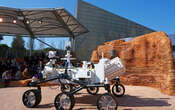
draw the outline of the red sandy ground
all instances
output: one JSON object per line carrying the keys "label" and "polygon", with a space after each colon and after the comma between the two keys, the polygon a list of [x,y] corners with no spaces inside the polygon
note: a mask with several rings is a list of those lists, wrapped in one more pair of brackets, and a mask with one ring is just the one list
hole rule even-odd
{"label": "red sandy ground", "polygon": [[[171,96],[165,95],[161,93],[157,90],[153,88],[148,87],[134,86],[125,86],[126,90],[126,95],[120,98],[117,98],[119,105],[118,110],[175,110],[175,96]],[[48,87],[42,87],[42,100],[40,104],[39,104],[37,108],[26,108],[22,103],[22,94],[27,90],[31,88],[21,87],[11,87],[9,88],[0,88],[0,110],[55,110],[55,109],[53,104],[55,96],[61,91],[58,89],[52,89]],[[97,96],[94,96],[87,94],[86,90],[81,91],[75,95],[76,104],[75,105],[74,110],[97,110],[96,107],[96,100]],[[104,89],[101,88],[100,93],[105,93]]]}

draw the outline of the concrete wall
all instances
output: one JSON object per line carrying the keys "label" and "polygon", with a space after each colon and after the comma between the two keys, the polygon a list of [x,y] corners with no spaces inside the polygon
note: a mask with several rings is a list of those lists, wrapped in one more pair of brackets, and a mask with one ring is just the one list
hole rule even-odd
{"label": "concrete wall", "polygon": [[90,4],[81,0],[78,0],[76,9],[75,16],[90,32],[81,36],[77,38],[76,39],[76,53],[79,59],[82,60],[89,60],[91,56],[90,56],[93,50],[99,45],[107,41],[115,40],[117,39],[129,37],[132,37],[145,34],[148,33],[155,31],[153,30],[136,23],[129,20],[120,16],[116,15],[112,13],[97,7]]}

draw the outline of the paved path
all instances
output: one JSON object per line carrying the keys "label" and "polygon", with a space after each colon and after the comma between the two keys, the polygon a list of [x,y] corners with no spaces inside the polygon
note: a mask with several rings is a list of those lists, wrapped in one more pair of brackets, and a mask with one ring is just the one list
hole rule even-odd
{"label": "paved path", "polygon": [[[120,98],[117,98],[119,105],[118,110],[175,110],[175,96],[171,96],[165,95],[161,93],[157,90],[153,88],[136,86],[125,86],[126,88],[126,95]],[[30,88],[20,87],[15,87],[11,88],[0,88],[0,110],[55,110],[53,103],[55,96],[59,93],[60,93],[59,89],[51,89],[48,87],[43,87],[42,90],[42,100],[40,104],[39,104],[37,108],[26,108],[22,103],[22,95],[25,91],[29,89]],[[96,107],[96,96],[94,96],[87,94],[86,90],[82,90],[80,95],[80,92],[75,95],[76,103],[74,109],[75,110],[97,110]],[[100,93],[104,93],[104,89],[100,89]]]}

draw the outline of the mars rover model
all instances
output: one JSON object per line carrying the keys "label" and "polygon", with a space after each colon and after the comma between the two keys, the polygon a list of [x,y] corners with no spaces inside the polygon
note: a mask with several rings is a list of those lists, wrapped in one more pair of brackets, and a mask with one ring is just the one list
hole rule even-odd
{"label": "mars rover model", "polygon": [[[107,92],[107,93],[99,95],[97,99],[97,108],[100,110],[116,110],[118,106],[118,104],[114,96],[123,96],[125,92],[125,88],[124,87],[120,82],[119,75],[125,73],[125,68],[121,61],[118,57],[111,59],[112,60],[103,57],[100,59],[98,64],[94,64],[91,62],[83,61],[83,62],[82,66],[76,67],[72,65],[71,60],[75,60],[72,58],[70,45],[66,46],[67,52],[64,59],[63,57],[61,60],[64,60],[64,68],[60,65],[55,66],[56,56],[56,52],[52,51],[50,51],[48,56],[50,60],[45,66],[43,71],[42,72],[43,76],[43,80],[36,80],[32,79],[32,80],[28,85],[31,87],[37,87],[37,89],[32,89],[25,92],[24,92],[22,100],[24,105],[29,108],[31,108],[35,107],[40,103],[41,99],[41,89],[40,84],[43,83],[50,81],[56,80],[60,83],[61,91],[55,98],[54,104],[56,109],[59,110],[72,110],[75,104],[74,94],[83,89],[87,89],[87,92],[92,95],[96,95],[99,91],[99,87],[104,87]],[[111,92],[110,86],[111,86],[110,82],[107,77],[109,75],[114,73],[117,73],[117,76],[112,79],[113,82],[115,82],[112,86],[112,95]]]}

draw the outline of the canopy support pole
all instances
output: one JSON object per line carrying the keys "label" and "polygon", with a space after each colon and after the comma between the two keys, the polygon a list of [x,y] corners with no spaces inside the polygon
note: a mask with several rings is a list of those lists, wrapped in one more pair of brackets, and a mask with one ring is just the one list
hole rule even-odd
{"label": "canopy support pole", "polygon": [[35,38],[35,39],[44,44],[54,49],[54,50],[58,50],[56,48],[43,41],[37,38]]}
{"label": "canopy support pole", "polygon": [[[32,52],[33,52],[34,37],[35,37],[35,34],[32,32],[32,30],[29,24],[31,22],[27,21],[26,16],[25,16],[22,11],[19,11],[19,14],[20,16],[23,16],[24,19],[23,22],[26,29],[29,33],[31,38],[30,38],[30,57],[32,55]],[[27,22],[29,22],[28,24]]]}
{"label": "canopy support pole", "polygon": [[32,37],[30,37],[30,56],[32,56],[32,54],[34,47],[33,48],[34,44],[34,38]]}
{"label": "canopy support pole", "polygon": [[72,41],[72,48],[75,53],[75,38],[73,36]]}
{"label": "canopy support pole", "polygon": [[74,37],[75,37],[72,31],[62,18],[59,13],[58,15],[57,12],[58,11],[54,11],[53,13],[55,16],[65,28],[65,30],[66,28],[69,33],[70,34],[69,39],[71,43],[72,47],[73,52],[75,50],[75,46]]}
{"label": "canopy support pole", "polygon": [[69,40],[71,43],[72,50],[75,51],[75,41],[74,37],[69,37]]}

